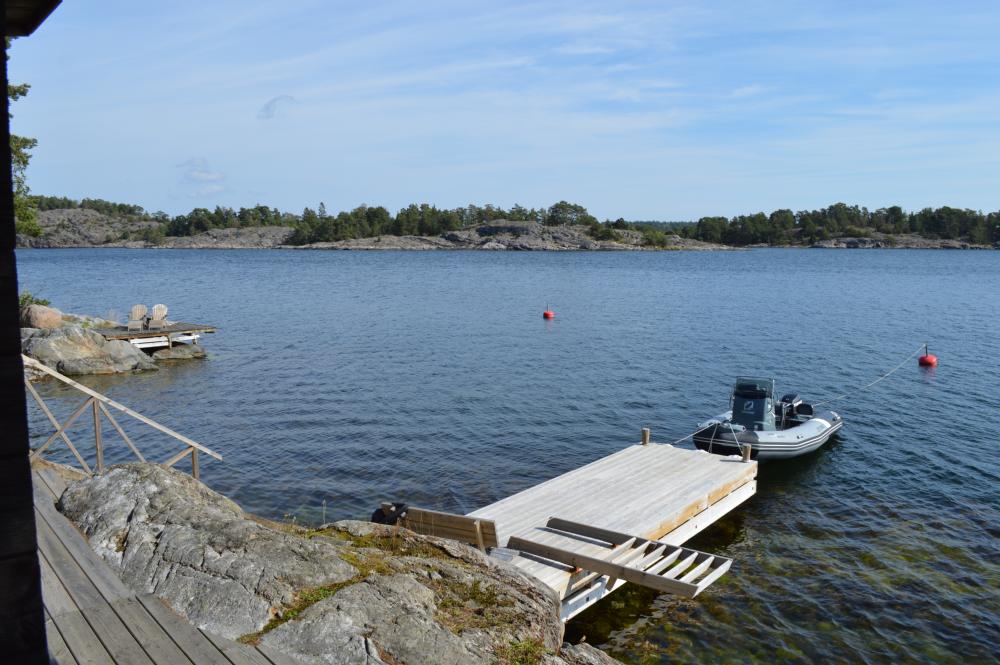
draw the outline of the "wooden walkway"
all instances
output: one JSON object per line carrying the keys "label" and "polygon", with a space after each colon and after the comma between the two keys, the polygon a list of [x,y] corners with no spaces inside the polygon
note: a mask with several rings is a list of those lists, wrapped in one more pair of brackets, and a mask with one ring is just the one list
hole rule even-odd
{"label": "wooden walkway", "polygon": [[67,482],[50,467],[39,465],[33,470],[34,500],[47,638],[51,662],[60,665],[199,665],[300,665],[298,660],[263,646],[251,647],[199,630],[153,595],[137,594],[130,590],[92,549],[74,525],[56,510],[55,501],[65,488]]}
{"label": "wooden walkway", "polygon": [[[549,520],[554,518],[678,546],[751,497],[756,491],[757,462],[657,444],[637,444],[470,513],[467,517],[494,521],[499,545],[504,546],[524,540],[593,558],[608,559],[610,544],[550,527]],[[553,589],[562,599],[562,617],[567,620],[626,582],[622,579],[609,578],[529,553],[510,553],[512,563]]]}

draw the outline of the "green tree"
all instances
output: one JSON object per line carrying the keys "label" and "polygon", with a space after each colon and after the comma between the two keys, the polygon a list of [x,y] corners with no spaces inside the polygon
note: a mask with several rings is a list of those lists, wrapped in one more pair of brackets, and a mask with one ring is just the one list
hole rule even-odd
{"label": "green tree", "polygon": [[[29,195],[30,191],[26,181],[26,172],[31,156],[30,151],[37,146],[37,139],[16,135],[12,133],[10,137],[10,143],[14,197],[15,228],[17,233],[35,236],[41,235],[42,230],[37,221],[35,208]],[[19,84],[8,83],[7,92],[10,107],[29,92],[31,86],[25,83]],[[9,60],[10,39],[5,37],[5,57]],[[13,119],[13,114],[9,112],[9,118]]]}

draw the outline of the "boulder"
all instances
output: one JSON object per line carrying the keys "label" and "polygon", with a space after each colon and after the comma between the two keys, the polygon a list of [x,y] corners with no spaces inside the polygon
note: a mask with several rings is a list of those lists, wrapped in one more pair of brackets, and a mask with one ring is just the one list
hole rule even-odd
{"label": "boulder", "polygon": [[63,314],[57,309],[38,304],[31,304],[21,309],[20,314],[21,326],[25,328],[51,329],[61,327]]}
{"label": "boulder", "polygon": [[405,529],[360,522],[338,522],[310,530],[276,525],[243,513],[239,506],[181,472],[144,462],[114,466],[103,474],[69,484],[57,507],[78,525],[98,553],[138,592],[155,594],[202,629],[282,651],[305,663],[329,665],[424,665],[514,662],[522,651],[534,654],[533,662],[555,665],[604,665],[617,662],[589,647],[561,645],[563,627],[558,615],[559,602],[552,591],[514,567],[460,543],[415,534]]}
{"label": "boulder", "polygon": [[206,353],[200,345],[191,344],[178,343],[169,348],[163,348],[156,351],[152,354],[155,361],[172,360],[201,359],[206,357]]}
{"label": "boulder", "polygon": [[138,370],[156,370],[156,365],[145,353],[130,343],[119,340],[106,340],[101,334],[79,327],[66,327],[46,330],[38,329],[22,329],[22,352],[63,374],[69,375],[92,374],[110,374]]}

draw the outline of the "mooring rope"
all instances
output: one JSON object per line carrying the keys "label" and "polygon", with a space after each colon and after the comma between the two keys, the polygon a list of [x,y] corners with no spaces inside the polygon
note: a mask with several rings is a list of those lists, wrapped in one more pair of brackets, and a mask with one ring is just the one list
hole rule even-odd
{"label": "mooring rope", "polygon": [[865,390],[871,387],[885,379],[902,367],[925,347],[923,344],[909,355],[901,362],[890,370],[875,380],[861,387],[813,405],[815,407],[830,403],[851,395],[855,392]]}
{"label": "mooring rope", "polygon": [[[897,365],[890,370],[873,381],[859,388],[818,403],[811,405],[815,407],[830,403],[851,395],[855,392],[868,389],[885,379],[897,371],[922,350],[927,347],[924,343]],[[704,428],[700,428],[683,437],[664,445],[668,445],[673,446],[692,438],[696,434]],[[714,441],[715,431],[709,445],[709,452],[711,452],[711,446]],[[736,440],[737,445],[742,450],[738,440]],[[733,431],[734,439],[736,437]]]}

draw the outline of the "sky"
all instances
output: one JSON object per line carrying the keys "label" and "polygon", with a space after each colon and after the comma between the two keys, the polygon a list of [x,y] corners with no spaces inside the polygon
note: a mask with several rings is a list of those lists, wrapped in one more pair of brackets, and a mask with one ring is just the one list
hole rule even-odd
{"label": "sky", "polygon": [[154,2],[65,0],[34,35],[13,42],[9,79],[32,84],[30,95],[13,105],[12,131],[39,139],[27,176],[33,193],[134,203],[177,215],[197,207],[268,205],[295,212],[324,203],[331,212],[367,203],[395,210],[415,202],[451,208],[471,203],[544,207],[562,199],[580,203],[601,219],[682,220],[787,208],[812,209],[841,201],[875,208],[897,204],[909,210],[941,205],[1000,210],[1000,2],[476,2],[186,1]]}

